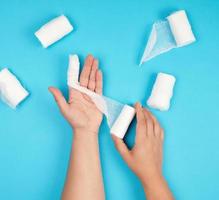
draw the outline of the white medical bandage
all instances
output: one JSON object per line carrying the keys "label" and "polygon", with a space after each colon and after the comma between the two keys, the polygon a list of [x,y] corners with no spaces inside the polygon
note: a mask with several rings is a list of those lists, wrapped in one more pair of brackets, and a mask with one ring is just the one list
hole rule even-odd
{"label": "white medical bandage", "polygon": [[8,104],[11,107],[15,109],[19,103],[20,104],[29,94],[28,91],[24,88],[15,76],[6,68],[0,71],[0,92],[2,100]]}
{"label": "white medical bandage", "polygon": [[79,78],[80,64],[79,59],[77,55],[69,55],[69,65],[67,75],[68,79],[67,77],[68,85],[71,85],[73,83],[78,83],[79,80],[77,79]]}
{"label": "white medical bandage", "polygon": [[168,21],[172,32],[178,48],[189,44],[195,42],[195,40],[196,40],[192,31],[191,26],[188,19],[185,11],[183,10],[181,11],[176,12],[169,16],[167,18]]}
{"label": "white medical bandage", "polygon": [[68,86],[81,92],[89,96],[92,100],[98,109],[106,116],[108,125],[110,128],[110,133],[115,135],[120,138],[123,138],[127,130],[135,115],[135,109],[132,107],[127,105],[121,104],[121,103],[109,98],[102,95],[100,95],[84,87],[80,86],[78,82],[75,81],[78,80],[77,74],[79,77],[79,60],[75,57],[78,55],[74,55],[69,57],[69,62],[70,60],[67,76],[67,82]]}
{"label": "white medical bandage", "polygon": [[148,42],[144,51],[144,53],[141,59],[140,65],[145,62],[157,56],[174,48],[176,48],[184,46],[192,43],[196,41],[195,37],[192,31],[192,29],[186,14],[185,10],[180,10],[168,16],[166,20],[155,22],[153,25],[151,33],[149,37]]}
{"label": "white medical bandage", "polygon": [[147,105],[150,107],[161,110],[162,111],[166,111],[169,109],[170,105],[170,101],[173,95],[173,90],[175,83],[176,80],[175,77],[169,74],[162,73],[158,73],[157,77],[155,82],[150,96],[148,100],[147,101]]}
{"label": "white medical bandage", "polygon": [[133,107],[126,105],[125,104],[120,114],[119,115],[111,128],[110,132],[115,135],[116,135],[120,138],[123,138],[129,126],[135,115],[135,109]]}
{"label": "white medical bandage", "polygon": [[35,32],[35,36],[38,38],[44,48],[46,48],[59,40],[68,34],[73,30],[73,27],[69,21],[66,16],[62,15],[50,21],[44,25],[37,31]]}

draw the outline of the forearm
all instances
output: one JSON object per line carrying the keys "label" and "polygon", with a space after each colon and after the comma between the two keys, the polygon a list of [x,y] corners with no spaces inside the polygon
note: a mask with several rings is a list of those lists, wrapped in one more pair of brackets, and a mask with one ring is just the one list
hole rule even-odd
{"label": "forearm", "polygon": [[143,184],[145,193],[148,200],[174,200],[174,198],[165,180],[162,176],[157,176],[150,179],[152,180],[148,181],[147,179],[147,182],[143,180],[142,183]]}
{"label": "forearm", "polygon": [[63,200],[88,200],[86,199],[103,200],[104,198],[104,190],[102,177],[100,161],[99,154],[98,135],[94,133],[87,133],[82,131],[74,133],[74,137],[72,150],[67,178],[65,186],[63,193]]}

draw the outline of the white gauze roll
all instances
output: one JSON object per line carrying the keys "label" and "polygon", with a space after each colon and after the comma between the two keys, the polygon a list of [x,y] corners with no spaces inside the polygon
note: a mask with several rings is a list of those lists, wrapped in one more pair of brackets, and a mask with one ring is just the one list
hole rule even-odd
{"label": "white gauze roll", "polygon": [[170,106],[170,101],[172,97],[173,93],[173,89],[176,81],[175,77],[169,74],[162,73],[158,73],[157,77],[155,82],[150,96],[148,100],[147,101],[148,106],[159,110],[164,111],[168,110]]}
{"label": "white gauze roll", "polygon": [[192,31],[192,29],[187,16],[185,10],[181,10],[174,13],[167,17],[167,19],[168,21],[172,32],[177,45],[177,47],[179,47],[187,45],[195,41],[196,40],[194,35]]}
{"label": "white gauze roll", "polygon": [[124,105],[114,100],[109,98],[102,95],[100,95],[84,87],[80,86],[78,82],[79,74],[79,70],[80,66],[78,56],[76,55],[70,55],[69,60],[69,64],[67,76],[67,82],[68,86],[77,90],[89,96],[92,100],[98,109],[106,116],[108,125],[111,129],[110,130],[111,133],[119,137],[119,138],[123,138],[135,114],[135,110],[132,106]]}
{"label": "white gauze roll", "polygon": [[66,16],[62,15],[50,21],[44,25],[37,31],[36,30],[35,35],[39,40],[44,48],[46,48],[62,38],[68,34],[73,30],[73,27],[69,21]]}
{"label": "white gauze roll", "polygon": [[17,78],[6,68],[0,71],[0,91],[2,99],[10,106],[13,108],[16,108],[18,104],[22,102],[28,95],[29,94],[27,90],[23,87]]}
{"label": "white gauze roll", "polygon": [[133,107],[126,105],[124,105],[123,109],[110,130],[111,134],[113,134],[120,138],[123,138],[127,130],[135,115],[135,109]]}

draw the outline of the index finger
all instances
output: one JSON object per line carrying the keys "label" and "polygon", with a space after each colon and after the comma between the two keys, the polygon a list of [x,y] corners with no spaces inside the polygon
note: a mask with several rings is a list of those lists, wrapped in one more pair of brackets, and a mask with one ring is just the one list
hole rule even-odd
{"label": "index finger", "polygon": [[143,109],[140,103],[137,103],[135,107],[136,109],[137,127],[136,125],[136,137],[137,141],[139,137],[140,140],[147,135],[146,134],[147,127],[143,111]]}

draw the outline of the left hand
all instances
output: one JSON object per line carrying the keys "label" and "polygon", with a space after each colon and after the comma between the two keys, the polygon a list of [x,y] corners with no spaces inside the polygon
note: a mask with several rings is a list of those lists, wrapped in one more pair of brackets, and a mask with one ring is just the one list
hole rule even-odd
{"label": "left hand", "polygon": [[[90,98],[86,95],[80,92],[75,89],[69,88],[69,99],[67,103],[65,99],[60,91],[57,88],[52,87],[48,88],[53,95],[61,112],[63,115],[73,128],[75,132],[89,132],[97,134],[100,125],[102,121],[102,114],[97,108]],[[92,55],[88,55],[85,62],[83,69],[80,76],[80,85],[87,88],[92,91],[96,92],[96,93],[101,95],[103,86],[102,79],[102,72],[98,68],[98,60],[93,57]]]}

